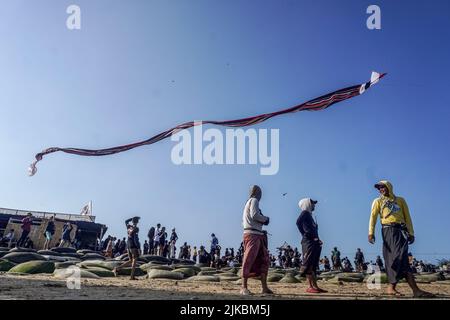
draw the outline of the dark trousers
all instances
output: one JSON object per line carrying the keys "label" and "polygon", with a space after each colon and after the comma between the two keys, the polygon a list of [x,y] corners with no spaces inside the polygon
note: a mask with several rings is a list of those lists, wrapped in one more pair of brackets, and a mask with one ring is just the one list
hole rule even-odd
{"label": "dark trousers", "polygon": [[386,271],[389,283],[396,284],[401,279],[405,277],[410,270],[408,256],[408,241],[407,237],[400,227],[383,226],[382,230],[383,242],[383,254],[385,262]]}
{"label": "dark trousers", "polygon": [[23,229],[22,234],[20,238],[17,242],[16,246],[19,247],[24,244],[24,243],[30,232],[31,231],[25,230],[24,231]]}
{"label": "dark trousers", "polygon": [[315,274],[319,267],[320,256],[322,248],[318,241],[311,240],[306,238],[303,238],[301,243],[302,247],[303,260],[300,270],[301,275],[311,274]]}

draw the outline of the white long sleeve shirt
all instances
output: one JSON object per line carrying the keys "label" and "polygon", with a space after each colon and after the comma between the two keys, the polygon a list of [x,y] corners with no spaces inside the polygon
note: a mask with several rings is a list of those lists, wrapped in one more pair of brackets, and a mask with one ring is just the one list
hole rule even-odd
{"label": "white long sleeve shirt", "polygon": [[243,215],[243,223],[244,233],[250,233],[262,235],[263,234],[262,229],[263,224],[268,220],[268,217],[263,216],[259,207],[259,203],[258,199],[254,198],[250,198],[247,202],[244,208]]}

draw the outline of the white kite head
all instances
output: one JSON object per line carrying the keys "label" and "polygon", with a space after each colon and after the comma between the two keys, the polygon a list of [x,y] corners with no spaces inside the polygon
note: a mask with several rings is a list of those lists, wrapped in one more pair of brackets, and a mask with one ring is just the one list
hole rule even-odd
{"label": "white kite head", "polygon": [[381,74],[377,72],[373,71],[372,70],[371,78],[370,83],[371,81],[371,85],[375,84],[379,81]]}
{"label": "white kite head", "polygon": [[379,82],[379,80],[386,74],[381,74],[377,72],[373,71],[372,72],[370,81],[361,85],[360,88],[359,93],[361,94],[365,92],[368,88],[375,84]]}
{"label": "white kite head", "polygon": [[35,175],[36,171],[37,173],[36,161],[31,164],[30,165],[28,169],[28,174],[30,177]]}

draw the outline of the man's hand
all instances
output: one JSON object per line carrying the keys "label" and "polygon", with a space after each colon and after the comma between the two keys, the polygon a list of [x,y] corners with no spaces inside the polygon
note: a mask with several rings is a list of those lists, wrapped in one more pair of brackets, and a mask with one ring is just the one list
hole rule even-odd
{"label": "man's hand", "polygon": [[264,224],[264,225],[268,225],[270,220],[270,219],[268,216],[267,219],[265,223]]}
{"label": "man's hand", "polygon": [[413,244],[415,240],[415,237],[413,236],[409,236],[408,242],[409,244]]}
{"label": "man's hand", "polygon": [[373,235],[369,235],[368,238],[368,242],[372,244],[376,243],[375,242],[375,236]]}

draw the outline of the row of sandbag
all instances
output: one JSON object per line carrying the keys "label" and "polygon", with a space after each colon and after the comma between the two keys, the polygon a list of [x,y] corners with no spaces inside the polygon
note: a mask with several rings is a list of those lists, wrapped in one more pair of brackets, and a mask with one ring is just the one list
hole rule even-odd
{"label": "row of sandbag", "polygon": [[[42,260],[42,258],[37,255],[43,256],[47,260],[51,260],[57,262],[65,261],[71,258],[79,259],[83,261],[88,260],[108,260],[99,252],[86,249],[81,250],[77,250],[73,248],[57,247],[47,250],[43,250],[37,251],[33,249],[23,248],[17,248],[9,249],[0,247],[0,259],[11,253],[25,252],[30,254],[28,256],[24,254],[21,259],[14,259],[21,262],[36,260]],[[194,260],[169,258],[156,255],[151,255],[147,254],[139,257],[138,260],[143,263],[148,263],[152,262],[156,264],[168,265],[172,264],[195,265]],[[126,253],[112,259],[116,261],[122,261],[124,262],[129,260],[128,254]],[[11,260],[9,255],[5,260]]]}
{"label": "row of sandbag", "polygon": [[[324,272],[320,274],[318,278],[324,280],[331,283],[348,282],[365,282],[370,281],[374,282],[378,281],[383,284],[388,283],[388,278],[386,273],[380,273],[378,279],[376,274],[372,275],[368,274],[355,272],[349,273],[334,271],[329,272]],[[414,274],[417,283],[429,283],[439,281],[443,281],[450,280],[450,274],[440,273],[424,273]],[[405,282],[405,280],[401,280],[400,282]]]}
{"label": "row of sandbag", "polygon": [[0,258],[15,263],[20,263],[39,260],[42,261],[46,260],[48,261],[61,262],[71,260],[80,261],[89,260],[93,260],[106,259],[102,255],[97,252],[90,250],[78,250],[78,251],[73,248],[64,248],[57,247],[47,250],[41,250],[37,251],[33,249],[23,248],[16,248],[10,249],[4,248],[0,248]]}
{"label": "row of sandbag", "polygon": [[[7,260],[14,263],[19,263],[36,260],[45,260],[57,262],[62,262],[72,260],[86,261],[87,260],[106,260],[108,259],[98,252],[85,249],[81,250],[77,250],[73,248],[56,247],[48,250],[41,250],[37,251],[33,249],[23,248],[15,248],[11,249],[5,248],[0,248],[0,258]],[[152,255],[144,255],[138,258],[141,263],[147,263],[151,262],[163,264],[177,263],[190,264],[196,264],[191,260],[186,260],[170,259],[163,257]],[[125,254],[114,259],[115,260],[124,262],[128,260],[128,255]]]}
{"label": "row of sandbag", "polygon": [[[69,268],[75,266],[82,268],[80,277],[93,278],[114,276],[113,269],[127,260],[125,256],[118,259],[107,259],[95,252],[88,250],[82,250],[76,251],[71,248],[54,248],[50,250],[42,250],[37,252],[31,249],[17,248],[9,250],[2,250],[2,258],[0,261],[0,271],[7,271],[11,273],[27,274],[44,273],[50,273],[55,272],[55,276],[60,277],[67,277],[71,276],[73,272],[76,272],[76,268]],[[193,266],[194,261],[188,260],[168,259],[163,257],[150,255],[145,255],[139,258],[138,266],[147,265],[135,270],[135,275],[140,276],[147,273],[146,269],[150,268],[160,269],[169,268],[172,270],[179,269],[174,272],[182,273],[183,278],[193,275],[201,274],[201,270],[195,269],[203,267],[202,265]],[[119,269],[118,275],[131,275],[131,268]],[[163,277],[162,273],[153,272],[151,278],[156,278]],[[170,266],[164,266],[164,263],[172,263],[179,262]],[[191,269],[182,269],[186,266],[192,266]],[[67,269],[62,272],[61,269]]]}
{"label": "row of sandbag", "polygon": [[[119,260],[90,260],[80,261],[76,259],[60,262],[47,261],[47,258],[36,258],[36,253],[30,252],[21,252],[13,251],[11,256],[7,256],[9,259],[0,259],[0,271],[7,271],[17,273],[50,273],[55,272],[58,277],[70,276],[70,272],[60,270],[66,269],[73,265],[80,267],[82,272],[81,277],[93,278],[100,277],[110,277],[114,276],[112,270],[125,261]],[[166,279],[174,279],[178,280],[187,279],[194,281],[239,281],[241,274],[241,269],[235,268],[225,268],[219,271],[213,268],[204,267],[203,265],[195,265],[183,263],[168,265],[162,264],[162,257],[154,256],[157,257],[156,261],[145,263],[139,260],[135,275],[138,276],[148,274],[148,278],[155,279],[159,278]],[[332,271],[330,272],[324,272],[319,275],[319,279],[325,280],[331,283],[348,282],[366,282],[370,276],[363,273],[347,273]],[[270,269],[268,276],[268,282],[292,283],[302,282],[302,278],[296,269]],[[450,274],[438,273],[424,273],[415,275],[417,282],[422,283],[450,280]],[[119,270],[119,275],[130,275],[132,268],[127,268]],[[387,283],[387,277],[385,273],[380,273],[380,283]],[[24,261],[28,259],[32,260]]]}

